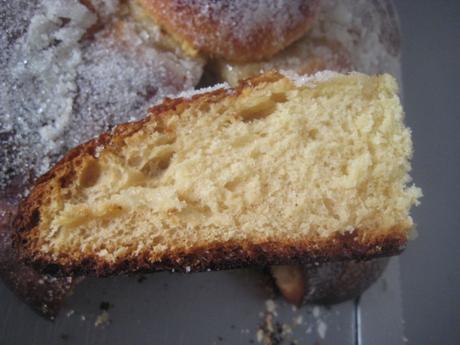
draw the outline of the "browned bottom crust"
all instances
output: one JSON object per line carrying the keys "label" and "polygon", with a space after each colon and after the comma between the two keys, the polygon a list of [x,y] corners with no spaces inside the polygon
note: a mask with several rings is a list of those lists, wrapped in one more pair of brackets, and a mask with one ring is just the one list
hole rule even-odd
{"label": "browned bottom crust", "polygon": [[234,243],[230,242],[196,247],[188,250],[175,250],[164,255],[160,260],[153,262],[149,261],[149,253],[144,253],[132,258],[128,258],[111,263],[105,262],[96,256],[86,257],[80,261],[76,261],[69,257],[61,256],[55,259],[44,256],[25,259],[37,269],[52,275],[65,275],[72,274],[76,275],[91,274],[102,276],[132,272],[150,272],[166,270],[172,270],[188,272],[193,271],[218,270],[257,266],[288,264],[308,264],[335,261],[358,260],[366,260],[378,257],[396,255],[403,250],[407,241],[405,233],[397,228],[390,232],[370,234],[366,232],[356,231],[339,235],[332,238],[280,243],[281,242],[267,242],[259,244]]}
{"label": "browned bottom crust", "polygon": [[43,316],[50,319],[54,319],[60,309],[65,298],[72,289],[76,281],[73,277],[54,277],[44,274],[39,273],[29,266],[24,265],[19,259],[17,253],[14,249],[12,243],[12,236],[14,232],[11,226],[11,219],[16,209],[6,202],[0,201],[0,278],[17,296],[34,310]]}

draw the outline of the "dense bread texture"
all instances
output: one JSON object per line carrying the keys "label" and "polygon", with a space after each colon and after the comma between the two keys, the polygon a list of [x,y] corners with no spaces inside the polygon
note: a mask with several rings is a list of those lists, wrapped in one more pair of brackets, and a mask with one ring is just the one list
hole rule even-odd
{"label": "dense bread texture", "polygon": [[200,0],[196,1],[180,0],[136,0],[144,9],[146,14],[152,17],[156,23],[181,45],[188,54],[194,56],[200,54],[213,58],[221,58],[231,61],[255,61],[272,56],[299,38],[311,27],[318,4],[318,0],[222,0],[218,1]]}
{"label": "dense bread texture", "polygon": [[226,88],[181,99],[168,100],[152,109],[144,120],[118,126],[114,130],[72,150],[49,172],[41,178],[21,205],[16,222],[19,246],[23,257],[41,267],[74,273],[91,272],[101,275],[118,272],[169,269],[195,270],[238,267],[254,264],[276,264],[370,257],[395,254],[404,246],[413,223],[408,211],[420,195],[419,189],[408,185],[412,150],[410,132],[404,125],[395,80],[390,76],[342,75],[326,71],[311,77],[285,76],[272,72],[244,82],[234,89]]}

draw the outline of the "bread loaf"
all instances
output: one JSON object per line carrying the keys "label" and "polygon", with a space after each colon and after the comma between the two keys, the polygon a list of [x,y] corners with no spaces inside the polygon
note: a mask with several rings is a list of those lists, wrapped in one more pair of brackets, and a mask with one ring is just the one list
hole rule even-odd
{"label": "bread loaf", "polygon": [[402,109],[397,95],[397,84],[391,76],[342,75],[330,72],[320,73],[312,77],[286,76],[273,72],[243,82],[235,89],[225,88],[191,97],[169,100],[151,109],[146,119],[118,126],[114,130],[72,150],[59,163],[40,179],[22,204],[16,222],[19,246],[22,257],[40,267],[68,273],[92,272],[99,275],[144,270],[178,269],[183,271],[228,268],[252,265],[278,264],[372,257],[395,254],[404,247],[413,224],[409,211],[420,195],[420,189],[408,185],[412,148],[409,129],[404,126]]}

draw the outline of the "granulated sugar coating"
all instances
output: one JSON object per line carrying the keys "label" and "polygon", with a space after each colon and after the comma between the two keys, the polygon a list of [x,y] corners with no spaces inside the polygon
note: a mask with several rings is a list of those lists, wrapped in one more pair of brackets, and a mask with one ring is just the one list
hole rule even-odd
{"label": "granulated sugar coating", "polygon": [[198,18],[203,17],[212,19],[220,24],[219,31],[224,36],[234,36],[242,41],[246,41],[253,37],[255,32],[266,25],[274,25],[275,33],[279,38],[284,36],[283,30],[289,27],[289,23],[297,22],[304,19],[303,13],[305,5],[305,1],[295,0],[261,0],[249,1],[245,0],[223,1],[196,0],[192,1],[182,1],[196,10]]}
{"label": "granulated sugar coating", "polygon": [[310,36],[314,38],[335,40],[344,46],[349,53],[353,70],[368,74],[383,73],[390,73],[398,79],[400,78],[400,40],[397,16],[388,0],[376,0],[372,1],[362,0],[322,0]]}
{"label": "granulated sugar coating", "polygon": [[318,1],[314,0],[223,0],[219,1],[199,0],[139,0],[156,21],[186,47],[191,54],[201,53],[214,58],[223,58],[233,61],[253,61],[270,57],[303,35],[311,25]]}
{"label": "granulated sugar coating", "polygon": [[219,62],[216,69],[220,75],[220,79],[228,82],[232,85],[236,85],[238,81],[273,69],[286,70],[294,70],[300,74],[311,74],[321,70],[332,70],[340,72],[358,71],[367,74],[390,73],[400,81],[400,37],[397,16],[388,0],[321,0],[310,30],[296,42],[269,59],[249,63]]}
{"label": "granulated sugar coating", "polygon": [[149,106],[165,96],[193,88],[201,76],[203,63],[199,60],[186,58],[175,53],[159,49],[158,39],[130,20],[129,14],[114,0],[95,0],[91,3],[97,11],[97,15],[76,0],[7,1],[1,0],[0,62],[2,86],[0,93],[1,115],[0,128],[0,190],[4,190],[15,177],[21,176],[20,184],[24,184],[27,176],[36,176],[42,174],[68,149],[93,137],[118,123],[130,121],[144,116]]}

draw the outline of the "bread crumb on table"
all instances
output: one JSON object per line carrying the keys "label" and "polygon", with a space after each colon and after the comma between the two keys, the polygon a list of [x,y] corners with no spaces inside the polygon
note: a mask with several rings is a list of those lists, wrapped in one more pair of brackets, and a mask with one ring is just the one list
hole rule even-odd
{"label": "bread crumb on table", "polygon": [[98,315],[95,321],[94,326],[97,327],[101,326],[103,327],[109,325],[111,322],[111,318],[110,320],[109,313],[105,310]]}

